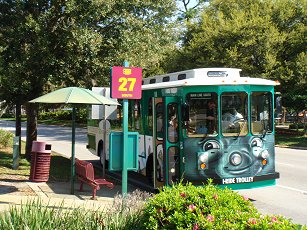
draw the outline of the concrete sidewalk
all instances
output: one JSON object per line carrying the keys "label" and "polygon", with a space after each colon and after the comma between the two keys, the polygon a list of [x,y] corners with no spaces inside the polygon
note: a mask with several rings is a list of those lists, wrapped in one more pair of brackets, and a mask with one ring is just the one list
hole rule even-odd
{"label": "concrete sidewalk", "polygon": [[[92,200],[92,188],[84,184],[82,193],[79,190],[79,182],[75,182],[75,190],[74,195],[70,195],[71,186],[71,182],[45,182],[39,183],[26,181],[18,182],[9,182],[1,181],[0,186],[0,211],[8,210],[11,205],[19,205],[38,200],[40,200],[43,205],[54,207],[66,207],[64,208],[81,207],[88,208],[92,210],[105,209],[113,204],[114,197],[121,194],[121,185],[115,184],[115,186],[112,190],[104,186],[99,190],[97,192],[97,200]],[[128,193],[137,189],[135,187],[128,185]]]}

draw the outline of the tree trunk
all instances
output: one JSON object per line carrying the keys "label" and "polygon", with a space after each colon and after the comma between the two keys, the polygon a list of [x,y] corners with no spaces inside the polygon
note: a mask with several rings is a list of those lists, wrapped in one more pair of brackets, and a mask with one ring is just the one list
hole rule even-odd
{"label": "tree trunk", "polygon": [[15,134],[16,138],[18,135],[19,139],[19,153],[21,153],[21,105],[20,103],[16,103],[16,110],[15,117],[16,115],[15,120],[16,120],[15,125]]}
{"label": "tree trunk", "polygon": [[299,129],[299,113],[297,110],[296,115],[296,130],[298,133]]}
{"label": "tree trunk", "polygon": [[307,110],[305,110],[303,111],[303,115],[304,129],[304,136],[307,137],[307,118],[306,120],[307,114]]}
{"label": "tree trunk", "polygon": [[27,121],[27,126],[26,149],[25,156],[28,161],[32,160],[31,159],[31,155],[32,143],[33,141],[37,140],[37,122],[38,106],[35,104],[31,103],[27,103],[26,105]]}

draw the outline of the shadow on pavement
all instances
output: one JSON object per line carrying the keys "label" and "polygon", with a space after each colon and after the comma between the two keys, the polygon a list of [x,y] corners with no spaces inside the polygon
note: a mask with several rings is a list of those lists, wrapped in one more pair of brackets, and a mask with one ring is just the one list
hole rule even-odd
{"label": "shadow on pavement", "polygon": [[0,185],[0,194],[7,194],[12,193],[18,191],[18,188],[14,187],[16,186],[6,185]]}

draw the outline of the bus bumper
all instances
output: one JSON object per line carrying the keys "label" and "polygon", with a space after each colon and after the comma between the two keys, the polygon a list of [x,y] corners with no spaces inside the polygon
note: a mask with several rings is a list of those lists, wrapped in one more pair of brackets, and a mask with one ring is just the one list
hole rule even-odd
{"label": "bus bumper", "polygon": [[217,185],[220,187],[225,187],[230,188],[234,190],[241,189],[247,189],[260,187],[271,186],[276,185],[276,181],[280,176],[279,172],[274,172],[276,173],[264,175],[251,177],[243,177],[223,178],[224,179],[218,178],[209,178],[203,181],[197,181],[185,180],[183,181],[190,182],[195,185],[206,185],[208,181],[208,180],[212,179],[212,184]]}

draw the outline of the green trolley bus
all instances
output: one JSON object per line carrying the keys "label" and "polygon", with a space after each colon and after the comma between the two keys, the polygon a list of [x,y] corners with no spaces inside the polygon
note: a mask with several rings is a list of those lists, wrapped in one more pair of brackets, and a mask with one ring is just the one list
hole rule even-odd
{"label": "green trolley bus", "polygon": [[[274,86],[279,83],[270,80],[240,76],[240,69],[230,68],[201,68],[162,75],[143,79],[142,86],[142,99],[130,101],[131,115],[131,129],[139,132],[139,148],[138,173],[142,174],[154,188],[175,183],[181,180],[191,182],[196,185],[203,185],[210,177],[215,184],[240,189],[274,185],[279,175],[275,170],[274,132]],[[99,134],[99,130],[89,126],[88,136],[90,141],[88,147],[95,154],[100,155],[102,159],[108,160],[108,135]],[[110,123],[104,119],[105,125],[98,125],[100,121],[94,122],[89,122],[90,126],[96,125],[104,128],[104,133],[110,132]]]}

